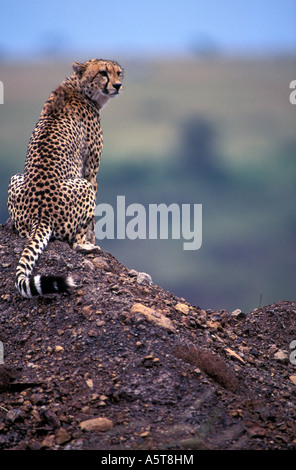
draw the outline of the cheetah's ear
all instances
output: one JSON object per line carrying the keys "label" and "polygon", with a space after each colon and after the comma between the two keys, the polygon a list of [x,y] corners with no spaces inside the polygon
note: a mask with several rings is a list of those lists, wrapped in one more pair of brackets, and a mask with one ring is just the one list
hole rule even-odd
{"label": "cheetah's ear", "polygon": [[81,77],[85,70],[86,70],[86,66],[84,64],[77,62],[73,62],[72,67],[75,73]]}

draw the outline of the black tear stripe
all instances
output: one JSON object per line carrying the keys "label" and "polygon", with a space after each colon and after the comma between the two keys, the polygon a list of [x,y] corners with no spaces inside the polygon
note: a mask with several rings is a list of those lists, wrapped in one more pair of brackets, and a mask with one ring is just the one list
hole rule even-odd
{"label": "black tear stripe", "polygon": [[[105,94],[109,94],[109,92],[107,88],[110,80],[109,77],[108,71],[106,70],[103,72],[106,72],[107,83],[106,84],[104,87],[104,90],[103,90]],[[97,76],[98,75],[102,72],[102,70],[99,70],[90,81],[91,84]]]}
{"label": "black tear stripe", "polygon": [[107,77],[109,83],[109,77],[108,72],[106,69],[105,71],[99,70],[93,77],[90,81],[91,84],[97,76],[103,72],[107,73],[106,74],[106,78]]}
{"label": "black tear stripe", "polygon": [[109,76],[106,70],[106,74],[107,82],[104,88],[104,92],[105,94],[109,94],[108,88],[109,80],[110,82]]}
{"label": "black tear stripe", "polygon": [[93,77],[90,81],[91,84],[100,72],[99,70]]}

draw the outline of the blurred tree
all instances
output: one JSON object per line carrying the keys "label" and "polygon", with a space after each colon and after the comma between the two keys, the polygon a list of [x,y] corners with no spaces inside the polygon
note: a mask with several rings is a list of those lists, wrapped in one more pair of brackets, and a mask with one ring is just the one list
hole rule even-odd
{"label": "blurred tree", "polygon": [[215,126],[205,118],[198,115],[194,115],[186,119],[182,126],[181,147],[182,160],[187,170],[190,171],[202,173],[206,176],[212,177],[218,173],[219,157],[216,144],[217,138],[217,132]]}
{"label": "blurred tree", "polygon": [[200,32],[200,33],[196,35],[189,48],[191,53],[199,59],[208,59],[215,58],[221,54],[221,50],[218,44],[213,37],[210,36],[205,33]]}

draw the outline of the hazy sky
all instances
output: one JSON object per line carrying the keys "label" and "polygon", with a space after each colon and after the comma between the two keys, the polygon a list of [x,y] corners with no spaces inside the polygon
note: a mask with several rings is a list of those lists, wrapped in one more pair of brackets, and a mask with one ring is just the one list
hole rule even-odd
{"label": "hazy sky", "polygon": [[296,0],[137,0],[82,0],[60,1],[24,0],[1,0],[1,11],[0,52],[17,56],[31,54],[76,51],[87,54],[93,51],[118,51],[134,53],[154,52],[187,53],[195,46],[216,47],[222,52],[266,52],[283,50],[296,51]]}

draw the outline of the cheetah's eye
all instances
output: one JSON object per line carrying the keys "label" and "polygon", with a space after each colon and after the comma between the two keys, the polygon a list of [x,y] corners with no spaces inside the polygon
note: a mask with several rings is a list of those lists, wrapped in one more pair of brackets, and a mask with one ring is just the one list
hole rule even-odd
{"label": "cheetah's eye", "polygon": [[101,71],[99,72],[101,76],[106,77],[108,76],[107,72],[105,71]]}
{"label": "cheetah's eye", "polygon": [[122,72],[120,71],[119,72],[118,70],[117,75],[119,78],[122,74]]}

